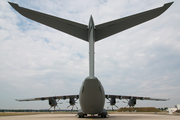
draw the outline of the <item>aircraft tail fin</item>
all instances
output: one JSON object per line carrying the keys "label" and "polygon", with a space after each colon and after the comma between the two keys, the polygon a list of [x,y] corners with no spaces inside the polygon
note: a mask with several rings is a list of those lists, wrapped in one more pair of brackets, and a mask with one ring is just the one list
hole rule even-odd
{"label": "aircraft tail fin", "polygon": [[160,15],[170,7],[173,3],[173,2],[165,4],[164,5],[164,6],[154,9],[137,14],[133,15],[123,18],[112,21],[95,26],[96,30],[96,36],[95,41],[98,41],[102,39],[117,33],[132,27],[147,21],[152,19]]}
{"label": "aircraft tail fin", "polygon": [[21,7],[20,8],[18,4],[13,3],[9,2],[10,5],[17,11],[22,15],[30,19],[38,22],[53,28],[61,31],[71,35],[79,38],[88,42],[88,36],[87,29],[87,25],[85,25],[71,21],[60,18],[46,14],[32,10],[25,8]]}

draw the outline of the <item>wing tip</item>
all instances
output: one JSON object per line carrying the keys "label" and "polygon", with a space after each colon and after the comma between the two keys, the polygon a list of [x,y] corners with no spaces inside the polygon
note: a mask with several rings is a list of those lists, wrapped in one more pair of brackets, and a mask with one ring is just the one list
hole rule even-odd
{"label": "wing tip", "polygon": [[19,102],[21,100],[16,99],[15,100]]}
{"label": "wing tip", "polygon": [[18,4],[10,2],[8,2],[17,12],[19,8],[20,8]]}
{"label": "wing tip", "polygon": [[18,6],[19,8],[19,5],[15,3],[9,2],[8,0],[8,2],[13,8]]}
{"label": "wing tip", "polygon": [[169,8],[174,2],[175,1],[164,4],[163,8],[164,7]]}

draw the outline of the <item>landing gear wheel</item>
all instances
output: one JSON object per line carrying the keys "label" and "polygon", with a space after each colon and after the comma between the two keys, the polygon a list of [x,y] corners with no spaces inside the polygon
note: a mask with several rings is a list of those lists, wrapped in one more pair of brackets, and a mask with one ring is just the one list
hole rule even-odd
{"label": "landing gear wheel", "polygon": [[84,115],[79,115],[79,118],[84,118]]}
{"label": "landing gear wheel", "polygon": [[106,118],[106,115],[101,115],[101,118]]}

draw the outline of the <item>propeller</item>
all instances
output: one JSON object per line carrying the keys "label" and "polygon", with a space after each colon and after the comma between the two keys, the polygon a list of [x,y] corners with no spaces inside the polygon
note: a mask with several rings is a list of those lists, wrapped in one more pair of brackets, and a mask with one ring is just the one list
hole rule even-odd
{"label": "propeller", "polygon": [[55,97],[51,97],[50,99],[49,97],[49,102],[50,108],[47,110],[49,110],[53,107],[54,107],[54,111],[55,113],[55,108],[58,107],[59,109],[60,110],[59,106],[58,105],[58,104],[62,104],[62,102],[60,103],[57,102],[61,99],[56,100],[56,98]]}
{"label": "propeller", "polygon": [[128,101],[129,102],[126,98],[127,101],[122,101],[122,102],[127,104],[125,107],[129,106],[128,105]]}
{"label": "propeller", "polygon": [[127,103],[127,106],[125,107],[129,106],[130,107],[134,107],[136,104],[136,99],[132,99],[134,98],[127,100],[129,99],[125,99],[128,101],[126,102],[127,101],[122,101],[123,103]]}
{"label": "propeller", "polygon": [[73,109],[75,105],[76,109],[78,109],[78,107],[76,105],[77,102],[76,102],[78,99],[75,100],[74,98],[70,98],[69,101],[70,102],[66,101],[70,104],[67,108],[70,108],[68,107],[72,106],[71,112]]}
{"label": "propeller", "polygon": [[113,106],[114,106],[117,108],[119,107],[114,104],[119,103],[115,101],[117,100],[115,98],[111,98],[110,101],[108,98],[109,102],[107,103],[111,103],[110,104],[107,108],[108,109],[110,105],[111,105],[112,107],[113,112],[114,111]]}

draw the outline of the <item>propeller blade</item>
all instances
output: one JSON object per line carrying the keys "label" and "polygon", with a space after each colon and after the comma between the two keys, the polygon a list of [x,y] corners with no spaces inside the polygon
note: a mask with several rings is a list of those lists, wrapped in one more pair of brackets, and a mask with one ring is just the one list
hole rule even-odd
{"label": "propeller blade", "polygon": [[68,108],[72,105],[70,105],[66,108]]}
{"label": "propeller blade", "polygon": [[74,106],[73,104],[71,111],[73,111]]}
{"label": "propeller blade", "polygon": [[57,106],[59,109],[60,111],[60,108],[57,104]]}
{"label": "propeller blade", "polygon": [[55,102],[57,102],[61,99],[59,99]]}
{"label": "propeller blade", "polygon": [[114,106],[118,108],[115,104]]}
{"label": "propeller blade", "polygon": [[78,107],[75,105],[77,109],[78,111]]}
{"label": "propeller blade", "polygon": [[49,111],[52,107],[51,107],[47,110]]}
{"label": "propeller blade", "polygon": [[108,109],[110,105],[106,108]]}
{"label": "propeller blade", "polygon": [[127,107],[129,105],[124,106]]}

